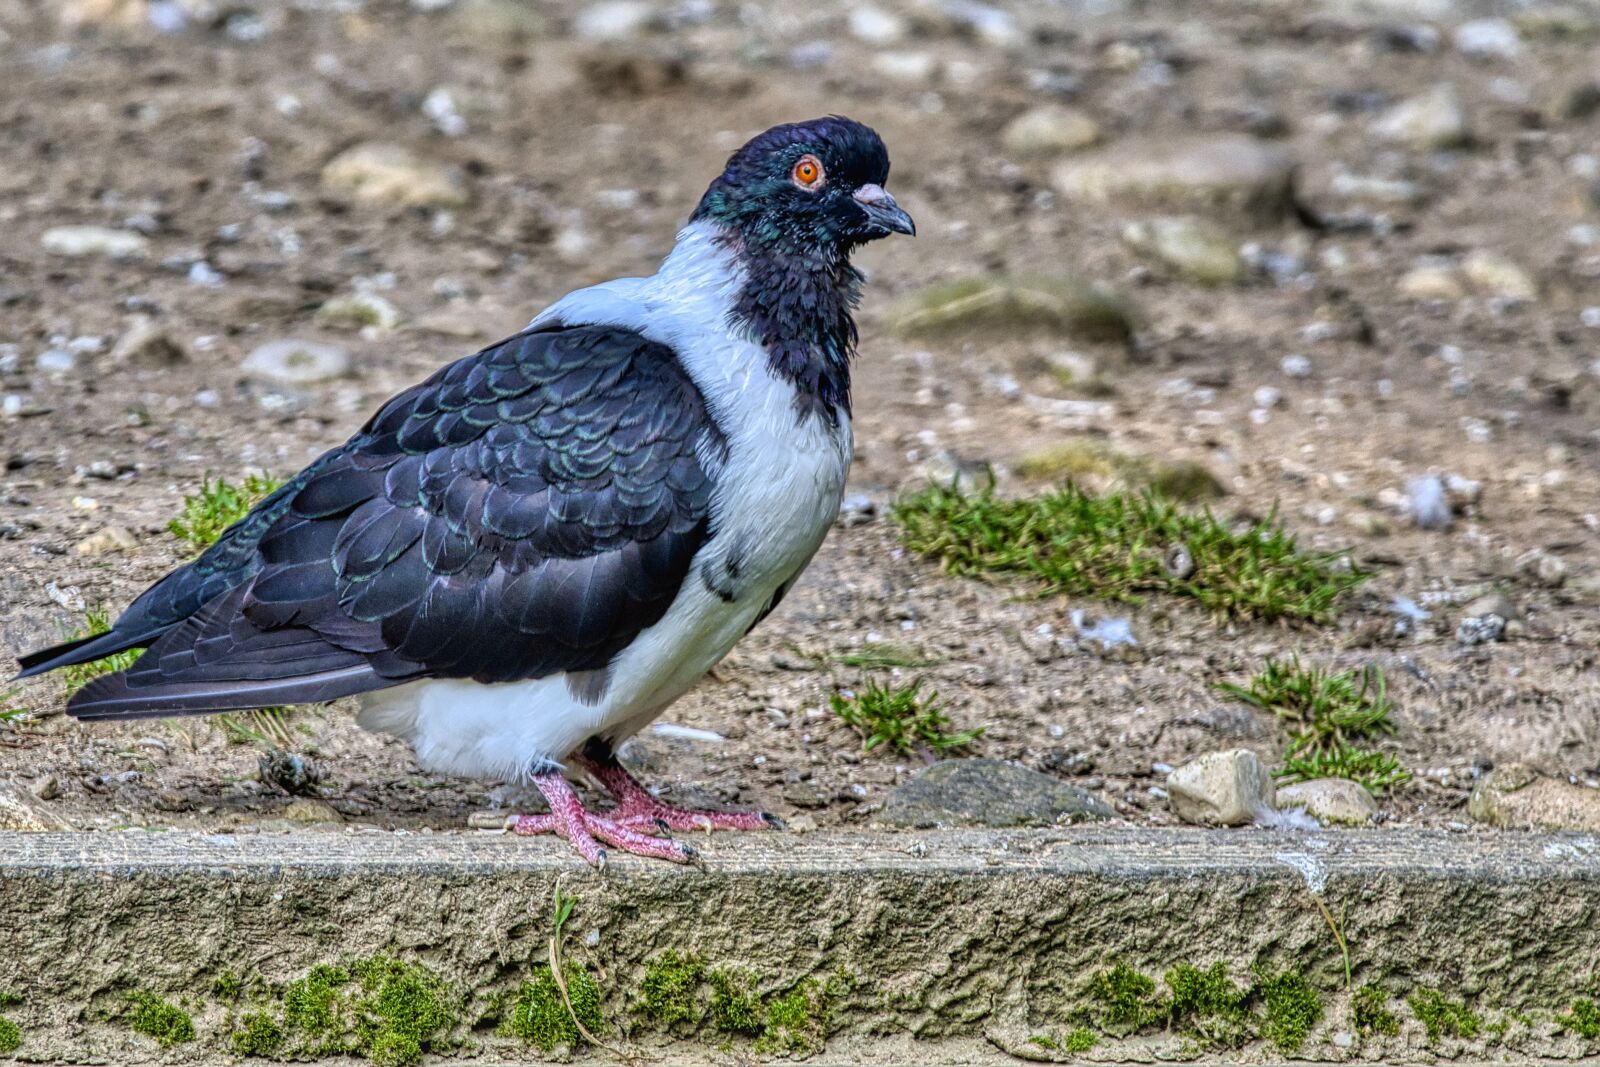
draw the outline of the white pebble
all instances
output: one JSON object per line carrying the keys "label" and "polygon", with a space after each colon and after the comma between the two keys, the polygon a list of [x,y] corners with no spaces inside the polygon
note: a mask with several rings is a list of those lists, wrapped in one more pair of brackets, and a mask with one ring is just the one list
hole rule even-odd
{"label": "white pebble", "polygon": [[1284,357],[1281,363],[1281,368],[1284,374],[1292,378],[1307,378],[1311,373],[1311,364],[1307,357],[1297,354],[1292,354]]}

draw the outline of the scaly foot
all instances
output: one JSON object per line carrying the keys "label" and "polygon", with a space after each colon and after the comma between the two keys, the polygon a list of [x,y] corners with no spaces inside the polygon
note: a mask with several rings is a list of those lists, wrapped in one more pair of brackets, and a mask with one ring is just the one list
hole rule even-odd
{"label": "scaly foot", "polygon": [[610,818],[625,826],[640,828],[656,827],[674,831],[747,830],[782,829],[782,822],[773,815],[752,811],[715,811],[679,808],[665,803],[656,798],[621,765],[610,751],[591,746],[590,750],[574,757],[574,762],[589,772],[617,800],[617,807]]}
{"label": "scaly foot", "polygon": [[629,853],[683,863],[693,862],[697,854],[694,849],[680,842],[649,836],[616,817],[602,817],[584,809],[574,790],[561,773],[557,771],[535,776],[533,781],[551,808],[548,814],[515,816],[506,823],[509,831],[522,835],[554,833],[571,843],[588,862],[602,868],[607,860],[603,842]]}

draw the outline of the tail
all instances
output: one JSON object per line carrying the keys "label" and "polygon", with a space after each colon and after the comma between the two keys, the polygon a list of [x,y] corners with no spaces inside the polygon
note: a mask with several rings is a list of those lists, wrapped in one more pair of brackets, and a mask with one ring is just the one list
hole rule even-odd
{"label": "tail", "polygon": [[131,634],[116,630],[91,635],[22,655],[17,660],[22,669],[16,678],[20,680],[49,672],[63,667],[90,662],[130,649],[144,647],[160,636],[164,628],[148,633]]}

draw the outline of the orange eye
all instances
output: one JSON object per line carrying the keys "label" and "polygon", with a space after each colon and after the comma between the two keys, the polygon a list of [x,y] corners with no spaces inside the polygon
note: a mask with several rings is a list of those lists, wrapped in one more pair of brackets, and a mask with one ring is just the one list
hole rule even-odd
{"label": "orange eye", "polygon": [[814,156],[809,154],[802,157],[796,164],[792,172],[792,179],[800,187],[806,189],[815,189],[823,183],[825,175],[820,161]]}

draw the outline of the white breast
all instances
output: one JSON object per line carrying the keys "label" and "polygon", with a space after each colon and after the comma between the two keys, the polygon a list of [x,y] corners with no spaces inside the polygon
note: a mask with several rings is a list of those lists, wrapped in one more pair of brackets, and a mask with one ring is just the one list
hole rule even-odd
{"label": "white breast", "polygon": [[791,582],[816,552],[837,512],[853,449],[849,417],[841,410],[837,423],[798,414],[793,385],[770,372],[765,351],[730,330],[727,312],[740,281],[730,258],[703,227],[693,226],[683,232],[672,254],[652,278],[619,280],[571,294],[534,320],[623,325],[674,348],[699,387],[727,443],[727,460],[716,475],[711,539],[694,560],[690,575],[663,619],[639,635],[613,662],[603,696],[592,705],[574,694],[565,676],[492,685],[456,680],[428,680],[369,695],[362,724],[411,739],[424,768],[510,780],[543,761],[560,761],[593,735],[616,740],[636,732],[699,680],[750,628],[781,587]]}

